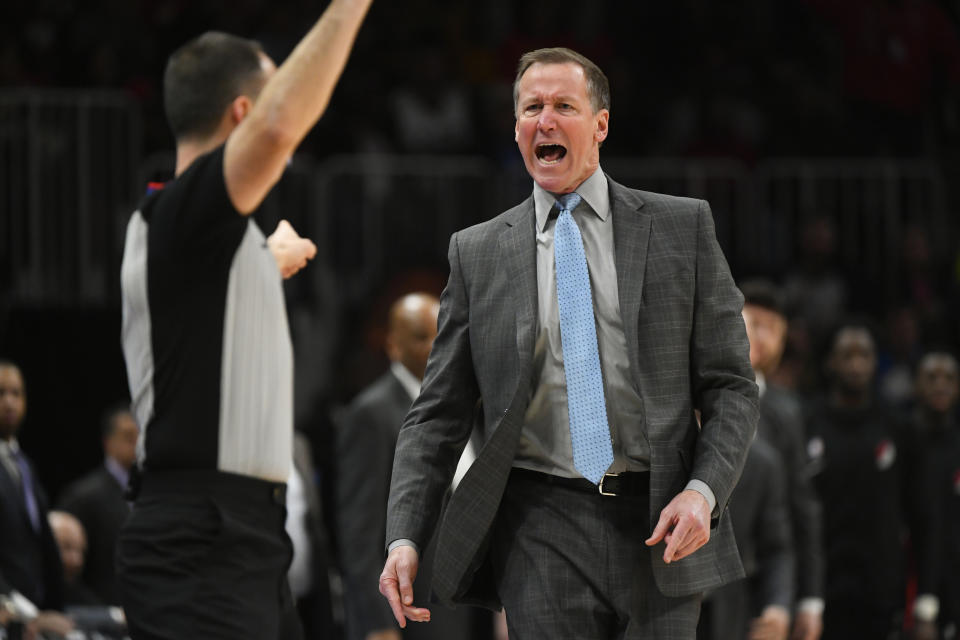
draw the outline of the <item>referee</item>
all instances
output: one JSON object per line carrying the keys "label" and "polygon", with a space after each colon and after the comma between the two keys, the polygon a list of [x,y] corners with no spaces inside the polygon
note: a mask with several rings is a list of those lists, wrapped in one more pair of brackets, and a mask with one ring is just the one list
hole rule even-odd
{"label": "referee", "polygon": [[176,179],[149,194],[128,223],[121,273],[123,308],[122,340],[135,416],[142,429],[137,451],[141,481],[132,513],[120,535],[117,553],[119,587],[133,640],[182,640],[186,638],[257,640],[301,637],[285,578],[293,550],[285,531],[285,484],[292,461],[292,353],[281,280],[304,266],[317,250],[283,221],[268,239],[250,217],[280,177],[289,157],[326,108],[371,0],[335,0],[279,69],[257,43],[221,33],[206,33],[173,53],[164,75],[165,110],[177,145]]}

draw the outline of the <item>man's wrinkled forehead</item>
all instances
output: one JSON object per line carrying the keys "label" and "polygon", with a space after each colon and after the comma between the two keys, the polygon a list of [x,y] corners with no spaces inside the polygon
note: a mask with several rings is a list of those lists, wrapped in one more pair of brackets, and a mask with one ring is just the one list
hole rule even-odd
{"label": "man's wrinkled forehead", "polygon": [[[583,67],[575,62],[535,62],[526,68],[515,86],[514,95],[514,102],[515,110],[519,109],[521,101],[534,97],[539,98],[577,97],[586,98],[591,107],[595,110],[591,96],[586,73]],[[531,86],[534,77],[541,78],[545,75],[553,76],[550,80],[539,82],[535,88]]]}

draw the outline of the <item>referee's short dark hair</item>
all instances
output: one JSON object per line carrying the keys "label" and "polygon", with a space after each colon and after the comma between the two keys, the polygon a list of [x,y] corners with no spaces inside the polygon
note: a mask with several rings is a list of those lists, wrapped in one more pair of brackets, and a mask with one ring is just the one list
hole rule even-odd
{"label": "referee's short dark hair", "polygon": [[759,307],[773,312],[786,317],[786,307],[783,296],[779,288],[770,280],[756,278],[740,282],[740,290],[744,297],[744,304]]}
{"label": "referee's short dark hair", "polygon": [[262,47],[257,42],[221,32],[210,31],[184,44],[169,57],[164,75],[164,103],[167,119],[175,139],[206,138],[215,132],[229,104],[240,95],[255,97],[261,88],[263,70],[261,66]]}

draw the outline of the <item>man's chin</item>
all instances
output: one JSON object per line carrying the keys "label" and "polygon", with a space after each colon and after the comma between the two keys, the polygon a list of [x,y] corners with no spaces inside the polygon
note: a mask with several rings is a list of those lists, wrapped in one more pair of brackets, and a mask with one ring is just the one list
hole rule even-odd
{"label": "man's chin", "polygon": [[571,182],[570,177],[562,173],[549,170],[545,171],[543,167],[540,167],[531,174],[533,178],[541,188],[552,193],[562,193],[568,190]]}

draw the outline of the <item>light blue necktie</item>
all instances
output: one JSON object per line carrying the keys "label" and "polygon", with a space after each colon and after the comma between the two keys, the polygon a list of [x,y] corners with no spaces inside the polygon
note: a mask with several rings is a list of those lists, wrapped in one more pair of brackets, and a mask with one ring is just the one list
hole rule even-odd
{"label": "light blue necktie", "polygon": [[556,222],[554,242],[556,277],[561,339],[567,394],[571,440],[575,469],[596,485],[613,462],[613,454],[606,408],[597,339],[592,295],[586,258],[581,235],[571,213],[582,200],[576,192],[560,196],[557,202],[560,213]]}

